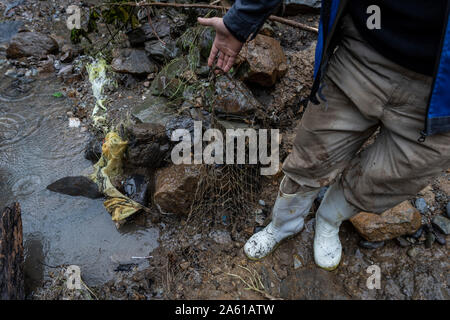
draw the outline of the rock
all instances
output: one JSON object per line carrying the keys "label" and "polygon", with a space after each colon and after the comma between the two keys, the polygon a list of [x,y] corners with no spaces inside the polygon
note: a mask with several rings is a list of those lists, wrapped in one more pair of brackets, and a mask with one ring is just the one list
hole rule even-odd
{"label": "rock", "polygon": [[164,125],[170,120],[176,118],[175,111],[169,107],[169,102],[166,98],[162,97],[150,96],[141,104],[136,104],[133,108],[131,113],[133,117],[141,122],[146,123],[151,123]]}
{"label": "rock", "polygon": [[60,57],[61,62],[68,63],[72,61],[73,61],[74,58],[81,54],[83,50],[82,48],[77,46],[73,46],[69,44],[64,44],[61,48],[61,59]]}
{"label": "rock", "polygon": [[148,205],[148,184],[145,180],[145,177],[141,175],[134,175],[127,178],[123,183],[123,187],[125,195],[131,199],[144,206]]}
{"label": "rock", "polygon": [[426,234],[425,247],[427,248],[431,248],[436,238],[432,232],[427,232]]}
{"label": "rock", "polygon": [[438,179],[438,183],[439,189],[445,193],[449,198],[450,196],[450,179],[447,174],[446,176],[441,177]]}
{"label": "rock", "polygon": [[409,242],[405,239],[402,237],[397,237],[396,239],[398,243],[401,247],[408,247],[410,246],[410,242]]}
{"label": "rock", "polygon": [[416,232],[421,227],[421,214],[411,205],[409,201],[405,201],[393,208],[384,212],[380,215],[365,212],[361,212],[350,220],[360,234],[368,241],[382,241],[396,238],[400,236]]}
{"label": "rock", "polygon": [[407,252],[408,256],[412,258],[414,258],[419,254],[419,250],[418,248],[414,246],[415,247],[411,247]]}
{"label": "rock", "polygon": [[446,206],[446,214],[449,219],[450,217],[450,202],[448,202]]}
{"label": "rock", "polygon": [[295,15],[302,12],[302,13],[307,12],[317,11],[320,9],[321,5],[321,0],[284,0],[285,7],[284,12],[287,15]]}
{"label": "rock", "polygon": [[200,176],[200,166],[196,165],[172,165],[172,166],[160,169],[156,172],[156,177],[154,198],[154,202],[162,211],[172,213],[183,215],[189,214],[191,206]]}
{"label": "rock", "polygon": [[10,41],[12,37],[14,37],[19,31],[23,24],[23,22],[21,21],[15,21],[12,20],[8,21],[0,22],[0,43],[6,43]]}
{"label": "rock", "polygon": [[446,241],[445,236],[440,233],[439,231],[435,230],[433,230],[433,233],[435,237],[436,242],[437,242],[441,245],[446,245]]}
{"label": "rock", "polygon": [[73,72],[73,66],[70,64],[69,64],[61,67],[61,68],[58,72],[58,76],[65,78],[69,77]]}
{"label": "rock", "polygon": [[172,40],[168,37],[165,38],[161,40],[164,42],[162,42],[159,40],[153,40],[145,42],[145,50],[150,57],[155,60],[159,62],[164,63],[173,59],[177,57],[180,53],[179,49],[176,45],[176,42]]}
{"label": "rock", "polygon": [[428,206],[432,206],[434,204],[435,200],[435,195],[433,189],[434,188],[430,185],[428,185],[428,186],[421,190],[418,195],[424,199],[428,205]]}
{"label": "rock", "polygon": [[241,80],[255,83],[267,87],[273,86],[277,80],[283,76],[287,71],[287,59],[279,42],[273,38],[259,34],[256,38],[246,44],[241,51],[240,56],[245,62],[242,68],[244,69],[237,74]]}
{"label": "rock", "polygon": [[62,178],[47,186],[48,190],[72,196],[80,196],[87,197],[93,199],[103,197],[103,194],[99,192],[98,188],[96,183],[90,179],[84,176],[77,176],[73,177],[66,177]]}
{"label": "rock", "polygon": [[102,142],[101,140],[96,138],[97,137],[92,137],[89,141],[85,150],[84,154],[86,159],[91,161],[95,163],[100,159],[102,152]]}
{"label": "rock", "polygon": [[245,115],[254,114],[257,110],[262,108],[262,105],[256,99],[251,92],[241,81],[234,79],[230,79],[224,75],[216,79],[216,85],[215,89],[216,95],[214,111],[221,113],[225,113],[235,115]]}
{"label": "rock", "polygon": [[140,49],[128,49],[124,49],[114,50],[113,55],[114,57],[111,64],[112,69],[116,72],[120,73],[141,74],[146,74],[158,71],[157,70],[157,66],[149,60],[145,51]]}
{"label": "rock", "polygon": [[264,200],[260,199],[258,202],[261,206],[265,206],[266,204]]}
{"label": "rock", "polygon": [[370,249],[377,249],[382,247],[385,245],[384,241],[374,242],[362,240],[359,242],[359,246],[363,248]]}
{"label": "rock", "polygon": [[432,224],[441,232],[446,235],[449,235],[450,233],[450,220],[442,216],[438,215],[436,215],[432,220]]}
{"label": "rock", "polygon": [[17,58],[33,56],[38,57],[43,57],[51,53],[54,53],[58,51],[58,44],[54,39],[47,35],[41,33],[35,32],[23,32],[15,35],[11,40],[6,52],[8,58],[17,59]]}
{"label": "rock", "polygon": [[156,19],[152,19],[152,26],[148,23],[144,24],[142,27],[134,29],[127,33],[128,38],[130,42],[131,46],[135,47],[143,45],[146,41],[151,40],[158,40],[158,36],[161,39],[170,35],[171,28],[170,24],[170,20],[166,18],[158,18]]}
{"label": "rock", "polygon": [[294,266],[294,270],[296,270],[302,267],[303,265],[303,264],[299,255],[298,254],[294,254],[293,257]]}
{"label": "rock", "polygon": [[163,96],[171,99],[175,99],[182,96],[183,92],[185,91],[186,85],[180,78],[185,71],[188,70],[188,61],[184,58],[178,58],[173,60],[169,63],[161,70],[153,81],[151,85],[150,90],[151,94],[157,96]]}
{"label": "rock", "polygon": [[215,37],[215,30],[212,28],[204,28],[199,37],[199,41],[200,53],[203,58],[208,59]]}
{"label": "rock", "polygon": [[128,134],[129,142],[127,150],[127,164],[137,167],[146,167],[157,168],[161,166],[169,150],[169,140],[165,133],[165,127],[159,124],[151,123],[139,123],[128,127]]}
{"label": "rock", "polygon": [[415,206],[419,211],[422,215],[426,214],[428,210],[428,206],[427,203],[424,198],[419,198],[415,200]]}
{"label": "rock", "polygon": [[213,239],[217,244],[221,244],[223,245],[230,244],[232,241],[230,234],[230,233],[224,230],[213,230],[209,235],[209,237]]}
{"label": "rock", "polygon": [[415,239],[419,239],[422,236],[423,232],[423,227],[420,228],[414,233],[410,235],[411,237]]}

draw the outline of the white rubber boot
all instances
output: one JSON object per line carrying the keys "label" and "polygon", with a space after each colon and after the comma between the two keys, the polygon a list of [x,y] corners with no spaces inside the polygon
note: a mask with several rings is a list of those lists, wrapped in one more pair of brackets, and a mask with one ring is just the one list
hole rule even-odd
{"label": "white rubber boot", "polygon": [[247,257],[252,260],[259,260],[265,257],[275,250],[278,244],[283,240],[294,235],[302,230],[304,225],[304,219],[307,215],[320,189],[301,194],[286,194],[281,191],[285,179],[284,177],[280,185],[280,190],[273,209],[272,220],[263,230],[253,235],[246,243],[244,247],[244,251]]}
{"label": "white rubber boot", "polygon": [[315,263],[320,267],[326,270],[331,271],[337,268],[340,262],[342,254],[342,246],[339,237],[339,228],[342,222],[352,217],[360,211],[346,200],[342,189],[338,181],[328,189],[320,206],[316,214],[316,222],[314,242],[314,255]]}

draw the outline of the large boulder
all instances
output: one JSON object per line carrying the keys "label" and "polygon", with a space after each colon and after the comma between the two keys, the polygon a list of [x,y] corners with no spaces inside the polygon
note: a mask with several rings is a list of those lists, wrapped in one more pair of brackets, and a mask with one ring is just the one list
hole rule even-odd
{"label": "large boulder", "polygon": [[121,49],[113,51],[113,60],[111,64],[112,69],[116,72],[121,73],[127,73],[139,75],[140,74],[147,74],[152,73],[157,71],[157,67],[147,56],[146,51],[139,49],[132,49],[128,48],[126,49]]}
{"label": "large boulder", "polygon": [[243,48],[241,52],[241,58],[245,60],[240,76],[241,80],[255,83],[267,87],[273,86],[277,80],[287,72],[287,61],[283,50],[279,42],[273,38],[264,35],[258,34],[255,39],[247,43]]}
{"label": "large boulder", "polygon": [[15,35],[11,40],[6,52],[8,58],[16,59],[17,58],[33,56],[38,57],[43,57],[47,55],[58,51],[58,45],[56,41],[51,37],[47,35],[41,33],[35,32],[23,32]]}
{"label": "large boulder", "polygon": [[163,38],[169,36],[171,32],[171,21],[167,18],[157,18],[152,20],[152,24],[147,23],[140,27],[132,30],[127,33],[128,38],[131,46],[142,46],[146,41],[151,40],[155,40]]}
{"label": "large boulder", "polygon": [[151,123],[164,125],[170,120],[176,118],[176,113],[173,108],[171,108],[169,100],[167,98],[156,96],[148,96],[145,101],[141,103],[134,106],[131,112],[133,117],[139,121],[145,123]]}
{"label": "large boulder", "polygon": [[195,194],[201,171],[199,165],[172,165],[172,166],[158,170],[156,174],[154,202],[163,212],[184,215],[189,214],[192,202]]}
{"label": "large boulder", "polygon": [[404,201],[395,207],[382,213],[381,215],[365,212],[361,212],[350,220],[362,237],[369,241],[383,241],[396,238],[403,235],[413,234],[415,232],[421,227],[421,216],[417,209],[408,201]]}
{"label": "large boulder", "polygon": [[216,79],[215,88],[215,94],[214,109],[216,112],[236,115],[247,115],[254,114],[258,109],[262,110],[262,106],[259,101],[255,98],[251,92],[241,81],[228,77],[224,75]]}
{"label": "large boulder", "polygon": [[145,50],[150,57],[155,60],[162,63],[169,61],[175,58],[179,55],[180,51],[178,47],[176,46],[176,42],[170,39],[170,37],[167,37],[161,40],[152,40],[145,42]]}
{"label": "large boulder", "polygon": [[138,123],[128,128],[128,134],[129,142],[127,150],[127,164],[138,167],[148,167],[157,168],[161,165],[169,149],[169,141],[165,133],[165,127],[159,124],[151,123]]}

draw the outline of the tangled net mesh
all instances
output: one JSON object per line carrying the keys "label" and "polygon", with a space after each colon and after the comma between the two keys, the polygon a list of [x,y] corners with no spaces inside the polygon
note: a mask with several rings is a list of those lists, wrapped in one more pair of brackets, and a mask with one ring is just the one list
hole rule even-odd
{"label": "tangled net mesh", "polygon": [[208,233],[212,230],[219,227],[228,229],[233,236],[242,231],[244,226],[248,225],[248,220],[252,218],[252,214],[257,197],[260,190],[260,177],[258,165],[235,165],[203,165],[200,177],[186,225],[186,230],[192,233]]}

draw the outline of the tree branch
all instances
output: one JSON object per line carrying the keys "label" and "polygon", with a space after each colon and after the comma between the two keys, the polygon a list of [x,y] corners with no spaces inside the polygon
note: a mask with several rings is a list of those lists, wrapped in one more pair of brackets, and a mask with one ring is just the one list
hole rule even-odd
{"label": "tree branch", "polygon": [[[219,10],[227,10],[231,8],[229,7],[207,4],[188,4],[172,3],[150,2],[146,2],[142,1],[140,2],[111,3],[100,5],[101,6],[109,6],[114,5],[119,6],[124,5],[140,7],[146,6],[165,7],[188,8],[201,8]],[[272,15],[269,18],[269,20],[275,21],[280,23],[318,34],[318,29],[295,21]]]}

